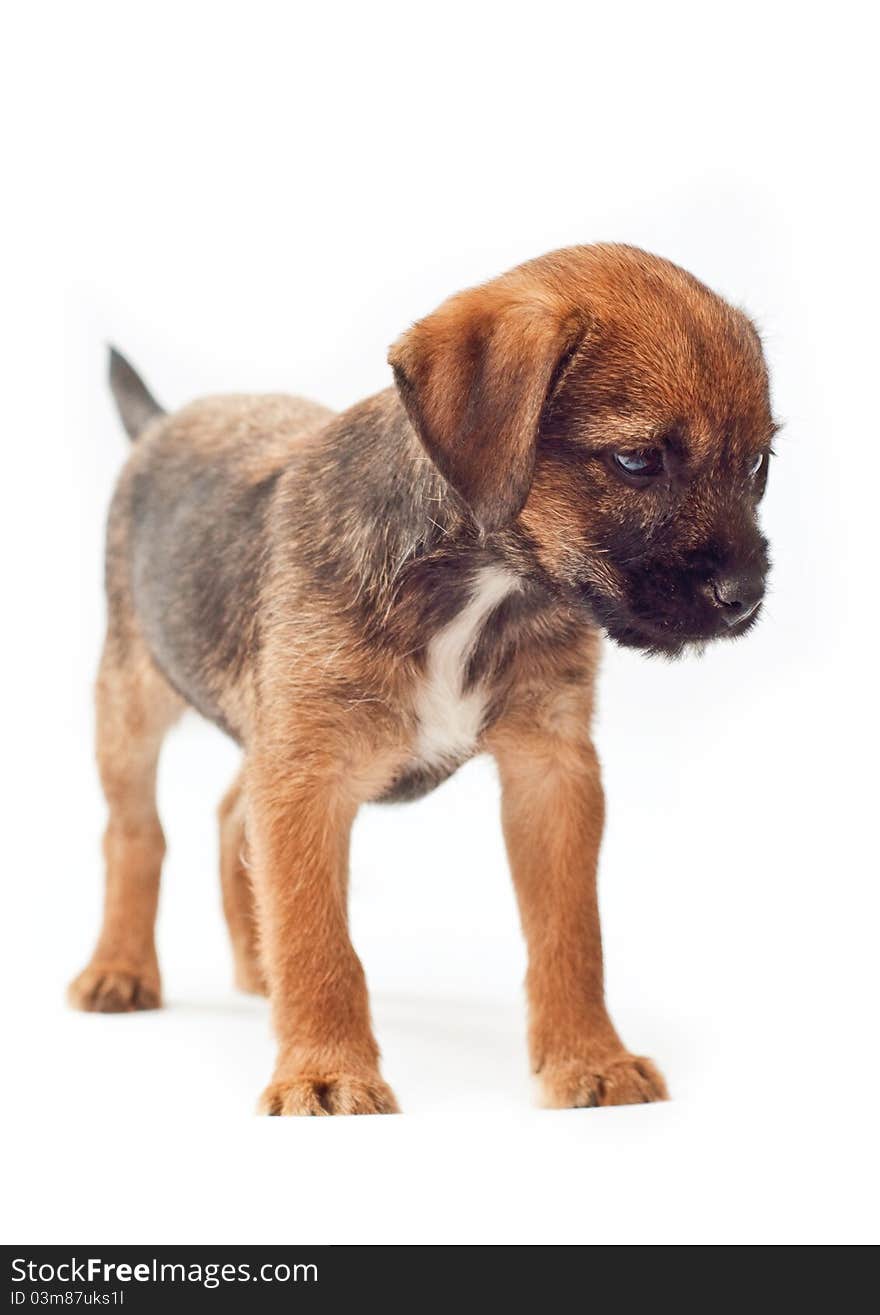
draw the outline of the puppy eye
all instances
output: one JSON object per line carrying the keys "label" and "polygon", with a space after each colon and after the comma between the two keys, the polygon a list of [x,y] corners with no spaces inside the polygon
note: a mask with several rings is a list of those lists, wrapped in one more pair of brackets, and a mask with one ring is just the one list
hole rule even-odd
{"label": "puppy eye", "polygon": [[613,461],[625,474],[639,478],[659,476],[664,470],[663,451],[657,447],[632,451],[619,451],[613,453]]}
{"label": "puppy eye", "polygon": [[757,455],[750,464],[748,472],[750,478],[754,478],[760,471],[765,461],[765,454],[762,452]]}

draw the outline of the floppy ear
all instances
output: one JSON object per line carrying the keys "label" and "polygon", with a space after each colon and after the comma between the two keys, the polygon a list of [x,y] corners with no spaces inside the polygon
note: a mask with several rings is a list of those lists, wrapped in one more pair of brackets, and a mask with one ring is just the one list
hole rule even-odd
{"label": "floppy ear", "polygon": [[432,461],[469,506],[478,524],[488,532],[511,522],[525,503],[532,480],[539,424],[544,404],[581,333],[580,319],[539,288],[507,287],[500,281],[456,295],[404,334],[390,349],[389,360],[408,416]]}

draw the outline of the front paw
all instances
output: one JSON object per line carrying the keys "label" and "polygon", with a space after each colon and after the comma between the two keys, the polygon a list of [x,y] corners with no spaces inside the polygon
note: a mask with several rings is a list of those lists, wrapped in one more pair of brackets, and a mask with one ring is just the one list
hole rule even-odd
{"label": "front paw", "polygon": [[162,1004],[158,968],[97,961],[90,964],[68,987],[68,1001],[72,1007],[86,1012],[121,1013],[157,1009]]}
{"label": "front paw", "polygon": [[397,1103],[389,1086],[377,1075],[365,1078],[343,1074],[335,1074],[325,1076],[299,1075],[289,1079],[275,1081],[264,1091],[258,1106],[258,1113],[273,1116],[301,1116],[391,1114],[400,1112]]}
{"label": "front paw", "polygon": [[615,1056],[603,1059],[582,1059],[548,1060],[538,1073],[545,1108],[557,1109],[649,1103],[668,1099],[668,1092],[662,1075],[650,1060],[622,1052]]}

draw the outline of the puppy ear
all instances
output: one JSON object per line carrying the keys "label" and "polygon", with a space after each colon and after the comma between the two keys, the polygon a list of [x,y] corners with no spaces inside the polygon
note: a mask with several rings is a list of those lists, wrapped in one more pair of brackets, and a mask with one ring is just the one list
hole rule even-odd
{"label": "puppy ear", "polygon": [[389,360],[408,416],[432,461],[470,508],[479,525],[488,532],[510,523],[525,503],[532,481],[539,424],[544,406],[580,338],[581,318],[554,300],[543,287],[509,286],[504,279],[454,296],[404,334],[390,349]]}

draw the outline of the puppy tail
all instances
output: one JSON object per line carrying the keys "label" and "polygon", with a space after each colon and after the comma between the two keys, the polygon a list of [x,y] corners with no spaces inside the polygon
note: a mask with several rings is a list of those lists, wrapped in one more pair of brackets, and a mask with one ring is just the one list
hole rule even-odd
{"label": "puppy tail", "polygon": [[112,345],[109,349],[109,384],[125,429],[130,439],[135,440],[151,420],[166,413],[149,392],[145,384],[131,365]]}

